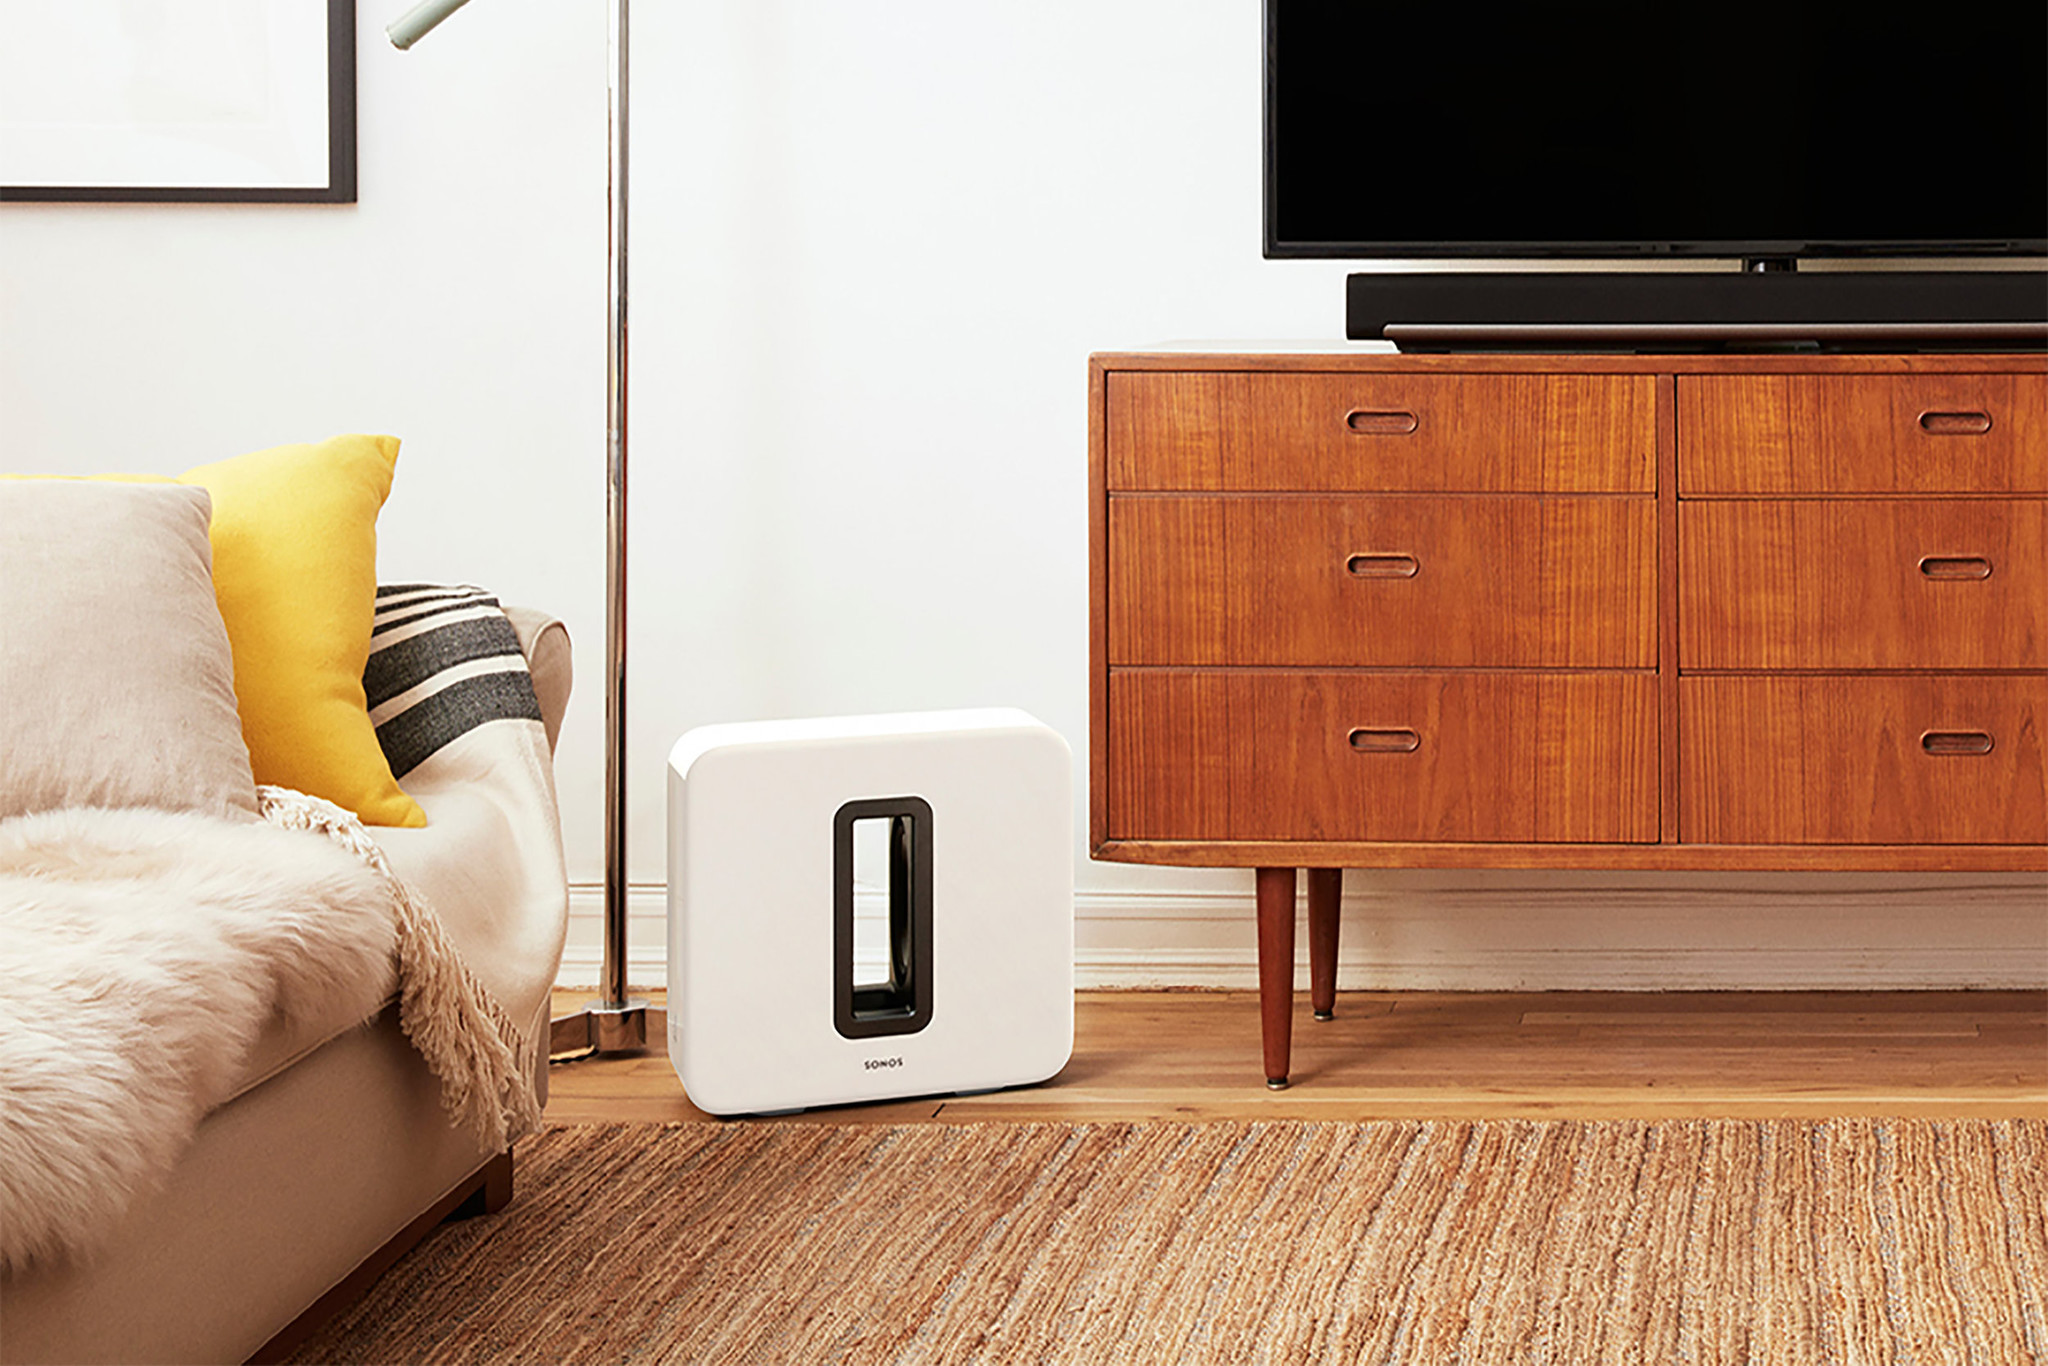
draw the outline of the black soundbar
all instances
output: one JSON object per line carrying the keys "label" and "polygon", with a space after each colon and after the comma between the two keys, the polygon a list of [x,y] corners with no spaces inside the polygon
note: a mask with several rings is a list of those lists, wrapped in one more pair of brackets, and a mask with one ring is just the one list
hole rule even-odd
{"label": "black soundbar", "polygon": [[1386,339],[1405,350],[1528,349],[1769,349],[1800,345],[1839,350],[2048,348],[2048,270],[1691,273],[1356,273],[1347,277],[1347,336],[1355,340]]}

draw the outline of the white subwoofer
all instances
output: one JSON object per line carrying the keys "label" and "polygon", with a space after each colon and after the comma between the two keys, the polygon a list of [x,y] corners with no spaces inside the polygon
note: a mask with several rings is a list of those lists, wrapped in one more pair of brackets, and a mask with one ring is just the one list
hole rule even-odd
{"label": "white subwoofer", "polygon": [[669,1054],[690,1100],[706,1112],[729,1115],[998,1088],[1046,1081],[1068,1062],[1073,1038],[1073,885],[1071,751],[1060,735],[1020,710],[993,709],[704,726],[683,735],[669,756]]}

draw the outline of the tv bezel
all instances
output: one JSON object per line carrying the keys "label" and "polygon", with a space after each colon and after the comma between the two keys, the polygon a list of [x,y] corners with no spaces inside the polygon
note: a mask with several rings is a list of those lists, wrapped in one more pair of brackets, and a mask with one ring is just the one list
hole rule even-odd
{"label": "tv bezel", "polygon": [[1277,197],[1274,118],[1276,51],[1275,17],[1282,0],[1265,0],[1262,9],[1262,215],[1263,255],[1266,259],[1427,260],[1661,260],[1694,262],[1717,259],[1751,261],[1819,259],[2041,258],[2048,255],[2048,236],[2011,239],[1854,239],[1832,240],[1762,239],[1521,241],[1507,240],[1435,241],[1372,240],[1283,242],[1276,237]]}

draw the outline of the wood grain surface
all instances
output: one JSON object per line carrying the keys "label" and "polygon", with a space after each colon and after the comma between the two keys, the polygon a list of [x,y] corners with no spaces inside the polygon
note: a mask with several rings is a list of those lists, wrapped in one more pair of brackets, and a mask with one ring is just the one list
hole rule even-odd
{"label": "wood grain surface", "polygon": [[[1110,675],[1111,787],[1109,826],[1113,838],[1548,841],[1654,841],[1658,836],[1655,676],[1647,673],[1197,671],[1121,668]],[[1393,748],[1403,731],[1415,740],[1411,748]]]}
{"label": "wood grain surface", "polygon": [[[1807,758],[1799,802],[1858,808],[1787,824],[1753,815],[1781,809],[1788,781],[1781,735],[1720,755],[1722,725],[1685,720],[1702,699],[1681,670],[1783,671],[1789,679],[1860,670],[2040,674],[2048,657],[2048,358],[2038,354],[1412,355],[1332,344],[1173,347],[1090,358],[1090,851],[1104,859],[1204,866],[2041,870],[2048,853],[2034,818],[2039,716],[2010,713],[1992,756],[1918,755],[2019,788],[2011,812],[1994,818],[1981,792],[1919,794],[1845,732],[1780,720],[1835,747]],[[1406,754],[1452,753],[1469,776],[1362,785],[1328,752],[1332,698],[1401,673],[1437,677],[1438,708],[1462,686],[1433,671],[1591,668],[1647,679],[1655,702],[1640,733],[1633,699],[1618,711],[1629,761],[1602,794],[1580,786],[1587,758],[1556,746],[1531,769],[1519,703],[1467,709],[1463,749],[1443,734],[1421,737]],[[1649,528],[1529,523],[1538,504],[1648,509]],[[1600,827],[1568,820],[1534,834],[1532,784]],[[1716,793],[1750,772],[1767,788],[1755,799]],[[1696,819],[1719,809],[1751,813],[1725,829]],[[1508,754],[1481,751],[1512,730]],[[1400,764],[1381,744],[1365,760]],[[1582,742],[1612,756],[1608,736]]]}
{"label": "wood grain surface", "polygon": [[1107,478],[1110,491],[1157,490],[1612,492],[1654,492],[1654,380],[1646,376],[1185,373],[1115,373],[1107,380]]}
{"label": "wood grain surface", "polygon": [[[1263,1085],[1258,994],[1241,992],[1078,992],[1074,1055],[1067,1068],[1045,1085],[973,1097],[933,1097],[805,1112],[803,1122],[842,1124],[974,1121],[1437,1117],[1824,1117],[1840,1115],[2048,1116],[2048,992],[1724,993],[1338,993],[1332,1022],[1313,1021],[1306,992],[1294,1005],[1291,1090],[1270,1092]],[[699,1121],[658,1041],[656,1051],[559,1065],[550,1070],[550,1123]],[[586,993],[559,992],[556,1014],[574,1009]]]}
{"label": "wood grain surface", "polygon": [[1657,376],[1658,468],[1657,472],[1658,564],[1658,656],[1659,826],[1661,843],[1675,846],[1679,840],[1678,736],[1679,601],[1678,540],[1676,376]]}
{"label": "wood grain surface", "polygon": [[2048,492],[2048,380],[2037,374],[1984,374],[1679,376],[1680,494],[1976,494]]}
{"label": "wood grain surface", "polygon": [[1684,501],[1679,511],[1681,664],[1685,669],[2041,669],[2048,666],[2048,500],[1828,500]]}
{"label": "wood grain surface", "polygon": [[1111,664],[1655,668],[1657,663],[1656,503],[1652,498],[1496,496],[1416,497],[1118,495],[1109,499],[1109,656]]}
{"label": "wood grain surface", "polygon": [[1305,839],[1278,841],[1205,839],[1195,840],[1122,839],[1091,846],[1091,856],[1099,860],[1184,867],[1249,868],[1279,864],[1352,869],[1599,869],[1635,871],[1800,872],[1827,871],[1950,872],[2048,872],[2048,844],[1886,844],[1528,843],[1384,842]]}
{"label": "wood grain surface", "polygon": [[[1681,808],[1684,839],[1710,843],[2048,845],[2048,764],[2044,764],[2044,737],[2048,737],[2048,675],[1707,675],[1681,678]],[[1991,747],[1986,753],[1943,753],[1928,736],[1987,736]]]}

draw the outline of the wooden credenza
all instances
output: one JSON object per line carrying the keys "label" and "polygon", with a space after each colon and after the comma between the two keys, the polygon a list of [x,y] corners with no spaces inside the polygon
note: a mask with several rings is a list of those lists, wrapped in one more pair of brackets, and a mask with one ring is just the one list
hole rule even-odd
{"label": "wooden credenza", "polygon": [[1312,1006],[1332,1013],[1342,870],[1348,867],[2041,870],[2048,860],[2048,356],[2016,355],[1417,355],[1247,348],[1096,355],[1090,365],[1091,849],[1101,860],[1256,868],[1265,1076],[1276,1087],[1288,1076],[1297,869],[1307,869]]}

